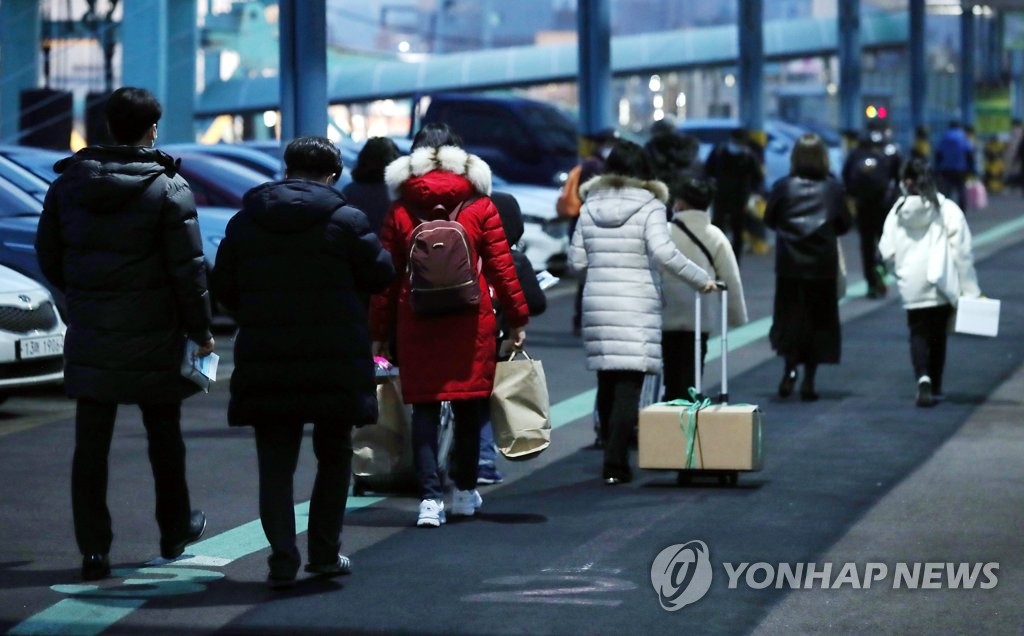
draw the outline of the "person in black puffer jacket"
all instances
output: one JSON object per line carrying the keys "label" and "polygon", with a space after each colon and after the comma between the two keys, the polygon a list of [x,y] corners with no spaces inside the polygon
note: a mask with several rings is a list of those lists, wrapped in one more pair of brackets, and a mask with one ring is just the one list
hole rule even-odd
{"label": "person in black puffer jacket", "polygon": [[181,400],[199,390],[179,372],[187,337],[199,345],[199,356],[212,353],[211,313],[201,241],[193,197],[187,182],[177,173],[177,162],[153,147],[162,110],[156,99],[145,89],[125,87],[113,92],[106,105],[106,119],[117,146],[91,146],[54,165],[59,175],[48,192],[38,227],[36,249],[42,273],[66,295],[68,327],[65,344],[65,392],[77,400],[75,451],[72,470],[72,500],[76,539],[83,556],[82,577],[90,581],[110,575],[108,555],[113,536],[106,501],[108,455],[118,404],[139,404],[148,438],[150,459],[156,483],[156,514],[161,536],[161,556],[173,559],[202,534],[206,521],[202,511],[191,511],[185,473],[185,449],[180,426]]}
{"label": "person in black puffer jacket", "polygon": [[292,488],[305,422],[314,423],[313,448],[319,462],[310,504],[307,572],[330,575],[348,573],[351,561],[339,553],[339,540],[351,473],[351,427],[375,423],[378,414],[368,321],[369,295],[385,290],[396,274],[390,256],[371,231],[366,215],[348,203],[332,186],[342,169],[340,153],[328,138],[306,137],[293,140],[285,149],[286,179],[255,187],[244,195],[243,208],[228,224],[212,278],[215,293],[238,323],[228,418],[230,426],[254,425],[260,474],[260,515],[271,548],[269,581],[272,587],[292,586],[301,560],[296,546]]}

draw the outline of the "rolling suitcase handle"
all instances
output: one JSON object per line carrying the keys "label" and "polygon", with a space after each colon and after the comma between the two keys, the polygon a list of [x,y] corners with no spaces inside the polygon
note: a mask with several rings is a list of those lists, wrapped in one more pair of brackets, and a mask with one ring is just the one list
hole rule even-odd
{"label": "rolling suitcase handle", "polygon": [[[722,292],[721,327],[721,384],[718,402],[725,404],[728,403],[728,367],[727,362],[728,338],[728,287],[724,282],[716,281],[717,288]],[[702,319],[701,304],[701,291],[695,291],[694,374],[694,389],[699,395],[701,391],[701,359],[702,337],[701,323]]]}

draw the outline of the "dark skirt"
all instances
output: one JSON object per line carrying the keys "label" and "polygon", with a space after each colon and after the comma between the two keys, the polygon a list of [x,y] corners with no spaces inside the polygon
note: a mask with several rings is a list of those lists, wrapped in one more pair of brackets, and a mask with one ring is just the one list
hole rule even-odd
{"label": "dark skirt", "polygon": [[841,331],[837,295],[837,284],[835,279],[803,279],[779,277],[776,281],[772,327],[769,334],[771,345],[778,355],[796,364],[839,364],[841,353]]}

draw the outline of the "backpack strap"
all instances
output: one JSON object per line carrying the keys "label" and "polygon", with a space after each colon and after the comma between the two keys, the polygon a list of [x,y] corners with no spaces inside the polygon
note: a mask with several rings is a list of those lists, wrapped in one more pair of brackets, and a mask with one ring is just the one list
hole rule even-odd
{"label": "backpack strap", "polygon": [[714,260],[709,250],[683,222],[675,218],[673,218],[671,222],[682,230],[701,251],[706,258],[713,269],[714,269]]}

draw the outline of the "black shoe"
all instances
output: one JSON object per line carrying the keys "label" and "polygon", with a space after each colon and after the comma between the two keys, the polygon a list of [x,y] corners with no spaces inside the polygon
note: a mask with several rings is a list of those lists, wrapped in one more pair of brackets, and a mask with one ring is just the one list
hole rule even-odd
{"label": "black shoe", "polygon": [[801,401],[810,402],[816,401],[820,398],[815,390],[814,381],[812,376],[805,376],[804,380],[801,385],[800,396]]}
{"label": "black shoe", "polygon": [[603,472],[602,479],[606,485],[616,485],[628,483],[632,481],[632,476],[631,471],[627,470],[609,469],[606,468]]}
{"label": "black shoe", "polygon": [[268,587],[272,590],[287,590],[295,587],[296,583],[296,578],[294,574],[290,576],[281,576],[270,573],[268,576],[267,581]]}
{"label": "black shoe", "polygon": [[324,576],[331,576],[346,575],[351,573],[351,561],[349,557],[339,554],[333,563],[321,564],[308,563],[304,568],[307,573]]}
{"label": "black shoe", "polygon": [[783,398],[785,398],[791,395],[795,387],[798,375],[796,368],[785,371],[778,388],[778,395]]}
{"label": "black shoe", "polygon": [[182,555],[186,546],[199,540],[202,536],[205,530],[207,523],[206,515],[201,511],[195,510],[191,512],[188,533],[185,537],[177,541],[171,542],[167,542],[161,541],[161,556],[165,559],[174,559]]}
{"label": "black shoe", "polygon": [[919,407],[930,407],[934,405],[931,380],[926,377],[919,379],[916,400],[916,405]]}
{"label": "black shoe", "polygon": [[85,556],[82,560],[81,575],[83,580],[88,581],[93,581],[103,579],[107,577],[111,574],[111,569],[108,556],[107,554],[98,553]]}

